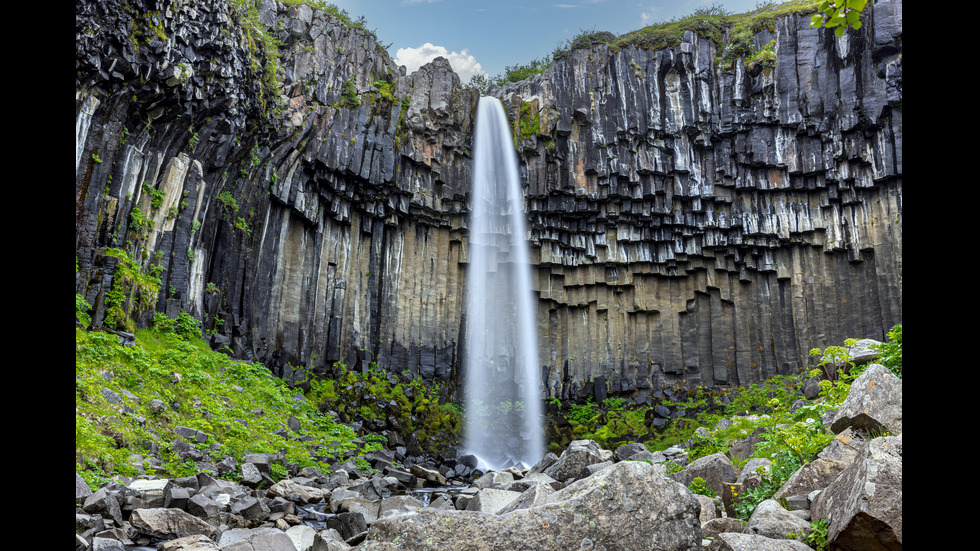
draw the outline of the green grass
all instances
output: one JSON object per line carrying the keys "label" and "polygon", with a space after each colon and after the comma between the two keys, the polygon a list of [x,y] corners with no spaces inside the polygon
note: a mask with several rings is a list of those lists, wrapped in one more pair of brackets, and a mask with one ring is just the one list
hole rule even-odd
{"label": "green grass", "polygon": [[[210,349],[202,339],[184,337],[168,330],[137,330],[135,346],[122,346],[115,334],[76,328],[76,469],[93,487],[115,475],[135,476],[143,472],[165,476],[184,476],[197,472],[197,465],[186,462],[173,450],[177,426],[191,427],[209,435],[207,443],[189,443],[210,455],[213,463],[229,455],[240,461],[246,453],[285,453],[285,463],[327,469],[330,461],[357,450],[354,431],[322,414],[315,403],[304,399],[301,391],[286,385],[261,364],[235,361]],[[299,419],[306,442],[287,432],[282,435],[290,415]],[[138,458],[152,455],[147,450],[158,445],[162,465],[156,469]]]}

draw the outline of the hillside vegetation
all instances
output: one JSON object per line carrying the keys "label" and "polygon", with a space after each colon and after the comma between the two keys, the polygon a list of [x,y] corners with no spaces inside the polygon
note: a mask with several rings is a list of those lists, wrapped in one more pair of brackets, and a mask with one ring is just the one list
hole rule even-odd
{"label": "hillside vegetation", "polygon": [[728,69],[741,58],[747,65],[756,62],[756,58],[771,55],[766,46],[759,48],[752,43],[754,35],[765,30],[774,31],[776,23],[779,19],[791,14],[810,16],[818,13],[823,3],[819,0],[791,0],[784,2],[762,2],[751,12],[735,14],[717,5],[699,8],[689,15],[660,22],[618,36],[607,31],[585,30],[558,46],[548,57],[506,67],[502,73],[491,77],[476,77],[469,85],[483,88],[490,84],[502,85],[507,82],[519,82],[550,67],[553,61],[563,59],[576,50],[605,44],[611,53],[624,48],[655,50],[678,46],[685,32],[693,32],[702,37],[713,40],[717,46],[718,63],[721,68]]}
{"label": "hillside vegetation", "polygon": [[[116,476],[136,477],[142,474],[179,477],[206,470],[233,480],[241,476],[236,467],[248,453],[268,453],[276,457],[274,475],[282,478],[303,467],[314,466],[328,472],[336,465],[350,461],[359,468],[370,469],[361,456],[385,446],[407,445],[417,453],[452,454],[461,432],[463,413],[457,404],[440,402],[440,389],[384,372],[377,366],[367,373],[355,373],[338,364],[332,376],[291,387],[260,364],[236,360],[206,347],[197,321],[184,313],[175,320],[157,313],[152,328],[135,330],[135,342],[125,342],[125,334],[84,329],[86,304],[77,297],[76,340],[76,469],[93,488]],[[606,399],[603,403],[563,404],[555,398],[549,399],[549,436],[556,451],[573,439],[593,439],[605,447],[642,439],[651,451],[685,443],[692,458],[724,451],[760,427],[770,429],[757,454],[784,463],[786,473],[811,460],[833,436],[819,422],[821,415],[840,404],[860,370],[848,365],[848,344],[813,351],[816,365],[812,372],[774,378],[723,394],[695,387],[659,404],[683,412],[655,429],[649,421],[653,405],[629,405],[621,398]],[[901,377],[901,325],[889,333],[890,341],[880,346],[878,361]],[[803,381],[819,377],[820,396],[799,408]],[[707,439],[699,428],[714,429],[722,419],[735,420]],[[352,427],[364,427],[361,437]]]}

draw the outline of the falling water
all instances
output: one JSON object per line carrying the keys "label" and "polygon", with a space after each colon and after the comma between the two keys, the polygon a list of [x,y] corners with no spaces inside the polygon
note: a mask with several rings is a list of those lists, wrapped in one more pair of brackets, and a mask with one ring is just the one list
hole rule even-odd
{"label": "falling water", "polygon": [[483,469],[534,465],[544,454],[543,430],[541,420],[542,400],[537,352],[536,309],[531,289],[530,265],[521,186],[511,132],[502,104],[496,98],[482,97],[478,106],[472,170],[472,203],[470,227],[464,370],[466,397],[466,419],[464,453],[476,455]]}

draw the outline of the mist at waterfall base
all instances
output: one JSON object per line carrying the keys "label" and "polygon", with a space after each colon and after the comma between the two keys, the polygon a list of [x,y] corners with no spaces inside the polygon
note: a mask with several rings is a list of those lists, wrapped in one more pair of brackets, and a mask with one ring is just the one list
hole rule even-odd
{"label": "mist at waterfall base", "polygon": [[531,288],[531,274],[522,191],[511,132],[503,106],[497,98],[483,97],[479,101],[473,152],[471,206],[463,367],[466,416],[463,453],[476,456],[481,470],[533,466],[545,452],[542,416],[542,397],[538,361],[535,300]]}

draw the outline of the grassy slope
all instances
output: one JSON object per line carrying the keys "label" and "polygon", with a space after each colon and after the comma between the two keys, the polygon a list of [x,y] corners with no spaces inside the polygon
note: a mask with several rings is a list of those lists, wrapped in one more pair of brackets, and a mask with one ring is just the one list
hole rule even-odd
{"label": "grassy slope", "polygon": [[[207,442],[195,445],[200,449],[210,451],[214,462],[228,455],[240,461],[246,452],[284,453],[285,463],[326,468],[325,459],[338,459],[353,452],[369,450],[371,445],[358,447],[353,430],[320,413],[313,400],[307,400],[301,391],[288,387],[260,364],[239,362],[208,349],[202,339],[185,339],[173,333],[139,329],[135,346],[122,346],[115,334],[86,331],[76,327],[76,469],[93,485],[113,475],[135,476],[143,470],[178,477],[196,472],[197,465],[182,460],[173,450],[176,426],[195,428],[209,435]],[[161,447],[157,455],[164,463],[156,469],[133,454],[145,454],[151,442]],[[285,429],[290,415],[299,420],[304,440]]]}

